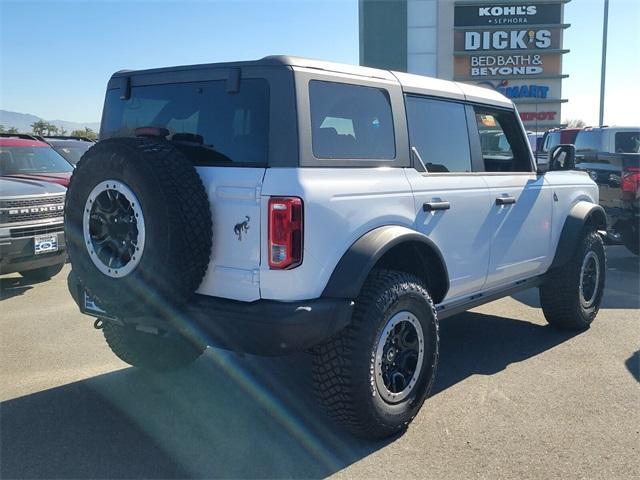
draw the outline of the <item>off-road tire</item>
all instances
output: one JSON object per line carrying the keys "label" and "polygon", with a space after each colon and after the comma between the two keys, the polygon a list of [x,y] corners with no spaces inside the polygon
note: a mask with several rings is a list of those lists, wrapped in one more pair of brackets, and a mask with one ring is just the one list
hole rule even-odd
{"label": "off-road tire", "polygon": [[[188,300],[202,281],[209,262],[212,243],[212,221],[207,194],[201,180],[193,166],[180,151],[167,141],[147,138],[112,138],[99,142],[85,153],[75,168],[66,197],[65,214],[65,233],[73,271],[92,297],[108,312],[124,318],[144,311],[161,314]],[[146,236],[143,251],[135,268],[125,276],[115,278],[102,273],[92,261],[83,235],[83,217],[87,200],[94,187],[107,180],[115,180],[126,185],[136,196],[143,214]]]}
{"label": "off-road tire", "polygon": [[158,372],[165,372],[180,369],[194,362],[204,351],[204,347],[194,345],[184,338],[176,334],[166,335],[160,335],[139,331],[131,326],[123,326],[110,322],[105,322],[103,326],[103,334],[108,345],[115,355],[125,362],[135,367]]}
{"label": "off-road tire", "polygon": [[[584,330],[588,329],[598,313],[604,291],[606,271],[606,257],[604,245],[601,237],[596,231],[586,231],[578,243],[573,256],[566,265],[550,271],[539,290],[542,309],[547,322],[554,327],[570,330]],[[580,273],[583,260],[589,252],[595,252],[600,269],[597,290],[593,303],[589,308],[585,308],[580,301]]]}
{"label": "off-road tire", "polygon": [[[417,414],[433,385],[438,359],[439,335],[436,311],[430,295],[421,280],[410,274],[388,270],[374,270],[367,279],[357,300],[352,320],[348,326],[325,343],[313,348],[313,378],[316,395],[329,416],[358,436],[370,439],[384,438],[402,432]],[[418,318],[424,334],[425,352],[420,373],[414,389],[402,402],[393,404],[385,402],[376,386],[374,369],[376,347],[387,321],[396,313],[407,310]]]}
{"label": "off-road tire", "polygon": [[62,264],[53,265],[30,270],[19,272],[21,276],[25,278],[28,281],[34,281],[39,282],[48,280],[59,273],[64,268],[64,263],[60,263]]}

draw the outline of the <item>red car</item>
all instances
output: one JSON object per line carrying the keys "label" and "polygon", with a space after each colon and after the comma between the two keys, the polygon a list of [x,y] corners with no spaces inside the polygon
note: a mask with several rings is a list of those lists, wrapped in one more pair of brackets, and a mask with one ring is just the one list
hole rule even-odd
{"label": "red car", "polygon": [[52,182],[68,187],[73,168],[71,164],[48,144],[32,136],[21,134],[0,134],[0,176]]}

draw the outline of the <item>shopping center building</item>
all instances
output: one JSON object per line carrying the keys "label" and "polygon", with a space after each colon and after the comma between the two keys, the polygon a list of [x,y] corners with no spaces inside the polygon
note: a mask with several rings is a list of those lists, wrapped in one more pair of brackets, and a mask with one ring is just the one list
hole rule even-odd
{"label": "shopping center building", "polygon": [[525,127],[532,131],[542,131],[561,124],[561,105],[568,100],[562,98],[562,79],[568,77],[562,73],[562,57],[569,51],[563,49],[563,31],[570,26],[564,23],[564,5],[568,0],[543,0],[528,2],[497,0],[490,2],[485,0],[360,0],[359,10],[360,30],[360,63],[364,65],[432,76],[444,79],[460,81],[498,90],[516,103]]}

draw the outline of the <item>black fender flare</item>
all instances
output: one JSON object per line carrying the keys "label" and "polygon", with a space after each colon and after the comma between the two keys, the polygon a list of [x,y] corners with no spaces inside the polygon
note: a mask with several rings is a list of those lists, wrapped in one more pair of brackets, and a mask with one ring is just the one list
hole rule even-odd
{"label": "black fender flare", "polygon": [[568,214],[561,232],[555,254],[550,269],[561,267],[567,263],[572,256],[584,230],[586,225],[590,224],[594,230],[607,230],[607,220],[605,211],[601,206],[587,201],[579,201],[573,206]]}
{"label": "black fender flare", "polygon": [[[422,263],[425,270],[424,275],[427,276],[427,267],[435,269],[438,275],[438,287],[430,292],[435,303],[439,303],[445,296],[449,288],[449,278],[445,262],[442,253],[432,240],[423,234],[405,227],[397,226],[384,226],[373,229],[357,239],[344,254],[336,266],[323,292],[322,297],[353,298],[357,297],[369,273],[382,257],[393,248],[404,243],[419,244],[428,250],[430,259],[425,258],[421,255],[415,260]],[[434,261],[435,265],[429,264]]]}

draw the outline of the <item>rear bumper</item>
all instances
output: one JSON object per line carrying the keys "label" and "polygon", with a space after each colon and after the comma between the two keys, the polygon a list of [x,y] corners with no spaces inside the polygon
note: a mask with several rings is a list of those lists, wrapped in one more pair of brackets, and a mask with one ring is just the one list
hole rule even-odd
{"label": "rear bumper", "polygon": [[[282,355],[307,349],[322,342],[346,326],[351,320],[354,302],[348,299],[321,298],[307,301],[285,302],[263,300],[247,303],[196,294],[191,302],[178,311],[166,312],[156,316],[141,316],[115,320],[143,330],[155,329],[167,331],[176,331],[183,335],[210,346],[252,354],[269,356]],[[84,312],[84,292],[72,272],[68,277],[69,290],[82,312],[95,317],[95,313]]]}
{"label": "rear bumper", "polygon": [[58,239],[58,249],[56,252],[37,255],[34,252],[34,236],[16,238],[10,237],[4,237],[0,238],[0,274],[5,274],[30,270],[60,264],[65,262],[67,257],[65,240],[62,232],[57,233]]}

